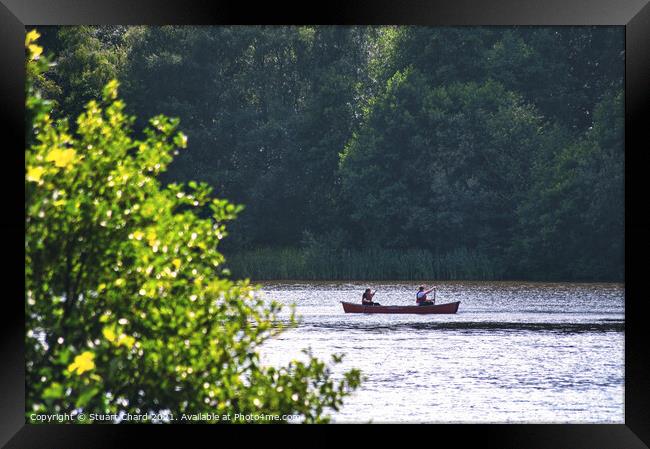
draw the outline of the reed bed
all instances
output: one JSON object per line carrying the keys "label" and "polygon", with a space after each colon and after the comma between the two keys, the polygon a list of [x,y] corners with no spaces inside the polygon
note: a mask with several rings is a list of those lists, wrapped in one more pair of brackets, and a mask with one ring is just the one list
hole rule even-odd
{"label": "reed bed", "polygon": [[375,248],[359,250],[344,249],[340,250],[322,248],[263,248],[241,252],[229,255],[227,264],[235,278],[246,277],[255,280],[428,280],[498,280],[503,278],[503,270],[499,269],[499,264],[482,254],[463,248],[444,254],[433,254],[427,250],[404,250]]}

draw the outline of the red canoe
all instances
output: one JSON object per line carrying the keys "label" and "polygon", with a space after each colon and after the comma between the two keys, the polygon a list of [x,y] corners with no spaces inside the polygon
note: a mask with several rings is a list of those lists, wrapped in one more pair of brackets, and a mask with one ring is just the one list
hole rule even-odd
{"label": "red canoe", "polygon": [[455,314],[459,308],[460,301],[456,302],[426,306],[421,306],[417,305],[409,306],[367,306],[360,304],[345,302],[341,302],[345,313],[372,313],[395,314]]}

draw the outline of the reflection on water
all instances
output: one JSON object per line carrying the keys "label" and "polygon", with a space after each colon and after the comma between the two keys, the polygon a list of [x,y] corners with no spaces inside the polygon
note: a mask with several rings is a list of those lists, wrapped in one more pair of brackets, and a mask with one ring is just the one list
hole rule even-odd
{"label": "reflection on water", "polygon": [[409,304],[414,302],[417,285],[402,283],[365,284],[347,283],[280,283],[262,285],[265,296],[287,304],[295,303],[300,325],[265,343],[261,358],[268,364],[282,364],[299,357],[300,349],[310,347],[315,355],[325,359],[334,353],[346,353],[345,361],[334,369],[336,375],[352,367],[360,368],[367,378],[360,388],[333,417],[335,422],[366,422],[501,423],[624,423],[624,287],[619,284],[571,284],[495,282],[489,283],[438,283],[437,303],[462,301],[456,315],[410,315],[344,314],[340,301],[358,302],[366,286],[378,290],[375,300],[385,305]]}

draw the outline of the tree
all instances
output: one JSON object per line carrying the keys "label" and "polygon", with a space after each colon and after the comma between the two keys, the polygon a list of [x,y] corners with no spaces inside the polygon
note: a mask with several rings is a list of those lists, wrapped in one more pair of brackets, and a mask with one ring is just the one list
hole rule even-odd
{"label": "tree", "polygon": [[526,104],[515,94],[506,90],[498,83],[459,83],[433,88],[425,75],[414,69],[396,73],[390,81],[385,95],[379,97],[371,109],[364,125],[348,144],[342,158],[343,186],[353,223],[361,229],[358,239],[368,245],[378,241],[381,246],[428,248],[437,251],[447,251],[460,247],[484,250],[501,256],[509,238],[509,231],[515,222],[515,208],[526,185],[529,159],[538,150],[537,139],[541,125],[535,109]]}
{"label": "tree", "polygon": [[537,157],[531,175],[532,182],[525,198],[518,207],[518,225],[512,245],[512,258],[520,261],[519,269],[526,273],[534,273],[547,279],[617,280],[623,279],[624,255],[624,135],[623,92],[610,92],[596,107],[593,124],[580,141],[551,139],[551,147]]}
{"label": "tree", "polygon": [[216,248],[227,234],[224,223],[234,219],[241,208],[225,200],[212,198],[210,188],[204,183],[162,185],[157,176],[166,170],[178,149],[186,146],[186,136],[177,131],[178,120],[159,115],[150,120],[140,139],[132,138],[134,117],[126,115],[114,80],[104,86],[100,101],[90,101],[77,119],[74,133],[64,118],[53,120],[50,106],[41,99],[32,75],[44,72],[48,64],[36,42],[38,32],[27,33],[28,73],[27,107],[32,117],[30,132],[32,144],[26,150],[26,346],[27,412],[192,413],[300,415],[308,422],[327,421],[326,410],[339,408],[343,398],[359,385],[360,375],[357,370],[347,371],[340,383],[332,380],[329,366],[312,356],[279,368],[261,366],[257,350],[264,341],[282,330],[278,303],[264,301],[247,281],[231,281],[222,267],[225,259]]}
{"label": "tree", "polygon": [[[602,171],[577,159],[601,153],[577,149],[594,145],[596,116],[601,103],[611,100],[623,87],[623,31],[616,27],[394,27],[318,26],[166,27],[73,27],[47,30],[46,38],[61,51],[57,65],[38,81],[40,89],[58,103],[52,115],[76,116],[90,98],[98,100],[100,87],[111,78],[122,76],[124,97],[136,118],[135,129],[146,127],[145,118],[160,113],[181,118],[191,151],[181,153],[159,177],[163,183],[203,181],[234,202],[246,204],[246,208],[230,226],[233,235],[219,247],[226,255],[267,246],[278,249],[302,245],[310,236],[333,247],[388,246],[398,250],[426,246],[443,251],[463,251],[467,246],[507,258],[498,264],[504,270],[525,278],[544,274],[547,264],[562,265],[563,276],[578,276],[565,251],[580,240],[547,242],[544,251],[530,234],[553,213],[543,200],[548,183],[571,171],[559,167],[560,154],[586,168],[579,191],[615,191],[608,181],[585,175]],[[581,236],[600,237],[609,202],[591,201],[591,228],[579,225]],[[401,170],[407,161],[432,173],[424,189],[410,177],[414,166]],[[566,198],[567,218],[583,214]],[[377,208],[359,220],[359,206]],[[583,269],[603,273],[589,259]],[[340,152],[349,160],[339,166]],[[560,194],[570,195],[576,192],[567,188]],[[422,216],[427,223],[413,221]]]}
{"label": "tree", "polygon": [[575,135],[583,134],[592,123],[595,110],[598,104],[610,91],[622,88],[624,69],[624,31],[616,27],[581,27],[519,27],[502,31],[502,37],[486,52],[487,66],[491,77],[501,82],[509,89],[519,92],[525,100],[535,105],[543,114],[547,121],[561,124],[566,127]]}
{"label": "tree", "polygon": [[51,51],[56,52],[57,56],[52,67],[44,74],[50,85],[40,87],[47,97],[54,101],[52,112],[53,117],[76,117],[82,112],[85,104],[91,99],[100,100],[102,87],[112,79],[121,78],[127,65],[131,47],[142,33],[142,27],[108,26],[95,27],[91,26],[75,26],[73,27],[43,27],[39,29],[44,35],[41,41]]}

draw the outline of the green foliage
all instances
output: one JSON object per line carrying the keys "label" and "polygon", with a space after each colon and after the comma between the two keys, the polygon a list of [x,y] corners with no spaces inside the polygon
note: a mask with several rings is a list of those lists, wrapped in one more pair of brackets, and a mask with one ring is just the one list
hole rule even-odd
{"label": "green foliage", "polygon": [[260,344],[284,328],[277,316],[280,305],[263,300],[249,282],[229,280],[218,245],[227,234],[225,227],[242,209],[224,200],[211,198],[211,189],[206,183],[170,184],[163,188],[157,176],[166,170],[179,148],[185,148],[187,138],[177,130],[178,120],[159,115],[151,119],[139,138],[132,137],[134,118],[126,114],[114,79],[104,86],[100,100],[87,102],[72,131],[66,119],[53,119],[38,93],[37,78],[49,65],[35,41],[37,34],[28,34],[28,105],[32,143],[26,150],[26,342],[27,412],[157,413],[191,413],[301,415],[307,423],[327,421],[326,410],[339,408],[343,398],[360,385],[359,371],[348,371],[340,382],[333,381],[329,367],[309,354],[307,361],[295,361],[283,368],[261,367],[258,354]]}
{"label": "green foliage", "polygon": [[55,105],[51,113],[56,117],[76,117],[82,112],[85,104],[91,100],[100,100],[103,86],[112,79],[122,79],[128,60],[131,47],[141,34],[142,29],[138,27],[108,26],[99,27],[83,26],[73,27],[45,28],[47,42],[53,44],[47,48],[57,51],[56,65],[47,74],[49,85],[42,89],[45,95],[53,100]]}
{"label": "green foliage", "polygon": [[366,245],[378,244],[385,247],[410,248],[420,247],[442,252],[465,247],[498,254],[507,242],[509,228],[514,225],[514,208],[526,184],[529,156],[537,151],[540,124],[535,110],[522,102],[518,96],[494,82],[457,84],[432,89],[424,76],[414,69],[396,73],[389,81],[386,93],[378,99],[360,132],[353,137],[342,156],[341,167],[344,197],[350,201],[351,219],[361,231],[358,236]]}
{"label": "green foliage", "polygon": [[446,254],[433,254],[427,250],[412,250],[373,248],[356,250],[332,248],[323,244],[317,247],[297,248],[261,248],[235,253],[228,258],[228,265],[234,275],[249,277],[258,281],[269,280],[411,280],[492,280],[505,278],[503,267],[483,254],[463,248],[456,249]]}
{"label": "green foliage", "polygon": [[624,68],[624,30],[619,27],[433,27],[409,26],[165,27],[69,27],[45,34],[62,55],[57,64],[38,80],[39,88],[54,95],[62,112],[76,116],[88,99],[98,99],[99,87],[113,77],[123,78],[125,98],[139,120],[136,129],[146,126],[145,118],[161,112],[182,119],[191,151],[182,153],[159,178],[164,183],[204,181],[222,196],[247,206],[230,228],[232,235],[221,248],[235,255],[271,246],[281,258],[308,232],[336,250],[360,251],[367,247],[446,254],[465,252],[483,255],[509,277],[534,279],[622,279],[623,213],[622,189],[623,163],[619,125],[623,111],[612,102],[622,93]]}
{"label": "green foliage", "polygon": [[594,108],[609,89],[621,89],[623,85],[624,63],[624,30],[619,27],[536,27],[400,27],[395,40],[396,54],[390,59],[389,70],[391,74],[413,66],[426,75],[431,83],[436,86],[460,82],[484,82],[490,79],[501,82],[508,90],[515,91],[541,111],[548,121],[560,123],[575,133],[585,132],[591,124]]}
{"label": "green foliage", "polygon": [[[548,277],[563,279],[584,279],[619,280],[623,278],[624,254],[623,237],[624,231],[624,147],[623,94],[619,93],[605,97],[596,108],[593,127],[578,142],[549,140],[560,149],[549,158],[539,159],[532,174],[533,183],[525,199],[518,208],[518,228],[516,232],[523,237],[512,242],[512,257],[519,259],[522,272],[544,273]],[[557,263],[558,257],[565,261],[562,265]]]}
{"label": "green foliage", "polygon": [[[155,110],[180,117],[186,125],[191,150],[177,159],[164,179],[176,181],[198,178],[209,183],[221,194],[248,206],[234,225],[234,245],[292,244],[307,227],[321,231],[336,220],[335,210],[338,151],[344,144],[357,121],[360,105],[354,100],[362,94],[365,76],[367,31],[359,27],[234,27],[160,27],[147,29],[145,38],[133,45],[128,76],[132,86],[125,93],[139,116],[146,116]],[[311,198],[314,191],[322,192],[320,199]],[[317,214],[319,220],[310,219]]]}

